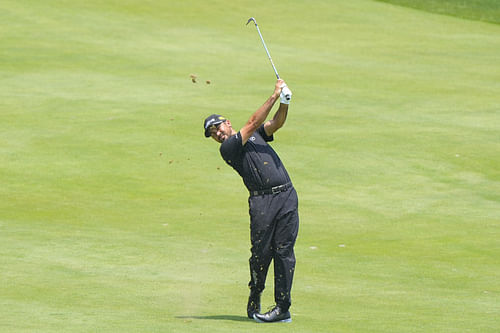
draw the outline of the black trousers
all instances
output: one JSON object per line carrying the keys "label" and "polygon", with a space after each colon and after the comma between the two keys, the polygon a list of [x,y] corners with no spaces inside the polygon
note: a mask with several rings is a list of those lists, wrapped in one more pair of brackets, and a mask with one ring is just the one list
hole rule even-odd
{"label": "black trousers", "polygon": [[294,251],[294,247],[299,227],[298,204],[297,193],[293,187],[284,192],[249,197],[250,228],[251,234],[251,256],[249,260],[251,278],[249,284],[251,291],[260,293],[264,290],[266,278],[271,261],[274,260],[275,302],[286,311],[291,306],[291,290],[296,261]]}

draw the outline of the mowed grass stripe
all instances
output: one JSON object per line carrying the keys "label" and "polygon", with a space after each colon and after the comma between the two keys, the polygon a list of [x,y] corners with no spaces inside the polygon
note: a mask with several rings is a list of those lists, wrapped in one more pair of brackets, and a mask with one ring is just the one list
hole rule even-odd
{"label": "mowed grass stripe", "polygon": [[376,0],[380,1],[418,9],[434,13],[454,16],[462,18],[500,24],[500,3],[495,0],[469,0],[465,1],[457,0],[443,0],[445,1],[429,0],[418,1],[412,0]]}

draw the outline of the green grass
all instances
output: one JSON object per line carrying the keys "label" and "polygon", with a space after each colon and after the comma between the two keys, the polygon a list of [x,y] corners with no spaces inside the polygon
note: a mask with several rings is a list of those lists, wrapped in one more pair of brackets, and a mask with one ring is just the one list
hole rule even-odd
{"label": "green grass", "polygon": [[472,20],[477,20],[499,24],[500,24],[500,2],[497,0],[376,0],[378,1],[390,3],[414,8],[434,13],[454,16]]}
{"label": "green grass", "polygon": [[[272,3],[232,1],[6,1],[0,2],[0,214],[0,332],[496,332],[500,324],[500,143],[498,134],[500,129],[500,26],[365,0]],[[271,93],[274,85],[273,73],[254,27],[244,25],[250,15],[257,19],[279,72],[295,93],[287,123],[276,136],[275,147],[291,175],[300,197],[301,228],[296,248],[297,262],[291,325],[261,326],[245,319],[248,275],[249,239],[247,195],[237,174],[222,162],[215,143],[202,137],[202,120],[214,111],[228,116],[238,128]],[[264,306],[272,304],[272,273],[264,297]],[[190,82],[190,73],[200,76],[197,85]]]}

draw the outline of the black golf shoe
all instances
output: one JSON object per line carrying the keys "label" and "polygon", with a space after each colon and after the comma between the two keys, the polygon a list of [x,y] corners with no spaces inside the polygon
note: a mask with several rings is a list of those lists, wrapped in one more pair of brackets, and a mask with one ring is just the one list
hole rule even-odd
{"label": "black golf shoe", "polygon": [[286,322],[290,322],[292,321],[291,316],[289,311],[284,311],[277,305],[270,311],[264,314],[256,313],[255,313],[253,317],[257,322],[262,323]]}
{"label": "black golf shoe", "polygon": [[260,303],[261,293],[251,292],[248,300],[247,309],[247,314],[249,319],[253,319],[254,314],[260,312]]}

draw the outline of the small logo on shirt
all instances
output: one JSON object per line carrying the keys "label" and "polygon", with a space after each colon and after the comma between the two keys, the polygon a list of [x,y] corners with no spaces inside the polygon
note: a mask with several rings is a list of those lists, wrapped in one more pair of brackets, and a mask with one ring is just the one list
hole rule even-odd
{"label": "small logo on shirt", "polygon": [[253,136],[251,137],[250,138],[251,141],[255,141],[257,139]]}

